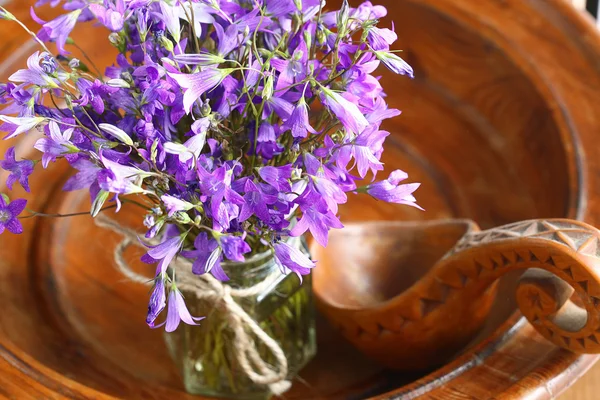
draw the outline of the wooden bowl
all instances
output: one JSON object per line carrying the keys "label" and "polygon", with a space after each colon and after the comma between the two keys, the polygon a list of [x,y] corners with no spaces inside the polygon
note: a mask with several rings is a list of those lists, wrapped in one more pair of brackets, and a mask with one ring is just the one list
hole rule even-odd
{"label": "wooden bowl", "polygon": [[[388,172],[397,167],[406,170],[414,180],[424,182],[417,195],[426,213],[356,197],[341,212],[342,221],[379,220],[418,220],[454,217],[474,219],[483,229],[529,218],[565,217],[585,220],[595,226],[600,225],[600,161],[597,148],[597,107],[600,102],[600,39],[592,23],[562,0],[513,0],[491,1],[454,0],[382,0],[395,24],[406,59],[416,68],[416,79],[410,80],[382,72],[391,105],[405,112],[385,126],[391,133],[384,158]],[[176,370],[165,351],[161,333],[147,329],[144,323],[147,289],[129,282],[112,267],[110,253],[119,239],[98,229],[86,217],[74,219],[27,221],[25,236],[2,235],[0,242],[0,395],[16,398],[195,398],[184,393]],[[409,373],[391,373],[366,360],[323,321],[319,321],[320,356],[301,374],[307,384],[298,381],[286,398],[473,398],[551,398],[566,388],[597,360],[597,356],[581,356],[558,348],[541,337],[515,311],[514,297],[515,275],[500,282],[499,294],[483,332],[456,357],[439,370]],[[63,194],[60,190],[69,170],[61,163],[34,177],[29,207],[45,212],[71,212],[88,208],[90,202],[86,193]],[[4,44],[0,51],[4,80],[36,47],[15,26],[4,21],[0,26]],[[74,35],[101,66],[112,62],[115,56],[104,35],[90,26],[78,27]],[[32,27],[27,8],[35,0],[14,0],[5,6]],[[31,137],[25,137],[17,150],[22,152]],[[140,256],[132,248],[128,256],[133,260]],[[1,154],[11,143],[0,142]],[[40,13],[43,19],[57,10]]]}

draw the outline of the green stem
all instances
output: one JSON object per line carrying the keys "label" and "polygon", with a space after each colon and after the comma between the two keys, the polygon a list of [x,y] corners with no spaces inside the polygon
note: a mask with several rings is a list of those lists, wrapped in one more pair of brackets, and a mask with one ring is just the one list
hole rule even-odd
{"label": "green stem", "polygon": [[51,55],[52,53],[44,43],[44,42],[39,39],[37,35],[33,32],[25,25],[12,14],[7,10],[4,7],[0,6],[0,10],[1,10],[12,18],[8,18],[14,21],[24,29],[28,34],[32,36],[37,43],[47,52]]}
{"label": "green stem", "polygon": [[76,42],[73,42],[73,45],[81,52],[84,57],[90,64],[94,69],[96,71],[98,79],[102,79],[103,75],[100,70],[91,58],[84,49],[79,46]]}
{"label": "green stem", "polygon": [[[33,215],[23,216],[18,219],[28,219],[36,217],[55,218],[63,218],[79,216],[90,216],[90,211],[85,212],[66,214],[48,214],[36,212],[32,210],[27,209],[28,212]],[[101,212],[118,207],[116,205],[112,205],[103,208],[99,211]]]}

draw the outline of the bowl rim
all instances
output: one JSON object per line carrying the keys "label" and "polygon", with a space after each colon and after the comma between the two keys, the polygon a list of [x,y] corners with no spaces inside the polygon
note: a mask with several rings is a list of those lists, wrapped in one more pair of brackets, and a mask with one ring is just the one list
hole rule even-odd
{"label": "bowl rim", "polygon": [[[577,157],[569,167],[569,176],[575,186],[571,193],[566,217],[586,220],[596,225],[600,224],[600,213],[594,212],[600,205],[587,200],[600,195],[600,161],[586,155],[595,143],[594,133],[586,124],[566,115],[566,100],[555,113],[568,129],[561,130],[567,143],[572,143]],[[465,372],[479,368],[482,378],[487,372],[481,367],[491,353],[507,341],[519,337],[527,324],[516,313],[492,336],[483,342],[471,352],[460,357],[442,368],[417,381],[374,398],[416,398],[438,388],[443,384],[456,379]],[[40,387],[59,396],[73,396],[81,398],[113,399],[109,395],[71,379],[56,372],[11,343],[5,336],[0,335],[0,358],[2,370],[9,371],[24,382],[31,383],[31,389],[21,388],[39,394],[35,389]],[[545,7],[545,17],[564,27],[577,33],[576,42],[588,62],[588,67],[596,73],[600,71],[600,35],[592,21],[563,0],[521,0],[539,11]],[[539,385],[546,384],[556,387],[558,391],[535,398],[550,398],[550,394],[557,395],[569,385],[568,379],[583,373],[597,361],[599,356],[583,356],[561,351],[560,357],[552,359],[554,375],[536,373],[541,368],[535,368],[511,384],[505,395],[522,396],[533,393]],[[548,80],[535,76],[540,73],[530,63],[530,78],[542,88],[547,89]],[[457,14],[465,18],[475,18],[464,6],[445,4]],[[587,100],[595,105],[600,96],[588,94]],[[425,1],[405,0],[424,6],[429,6]],[[528,333],[532,340],[540,341],[544,339]],[[450,0],[437,0],[435,4],[441,4]],[[565,43],[571,40],[564,35],[563,39]],[[523,52],[521,57],[529,58]]]}

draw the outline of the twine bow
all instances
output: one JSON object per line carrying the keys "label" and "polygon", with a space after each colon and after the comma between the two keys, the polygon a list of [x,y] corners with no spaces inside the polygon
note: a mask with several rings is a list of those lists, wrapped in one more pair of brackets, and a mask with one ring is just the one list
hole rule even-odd
{"label": "twine bow", "polygon": [[[192,273],[192,263],[184,259],[177,259],[171,265],[177,269],[178,286],[186,291],[193,293],[198,299],[202,299],[212,303],[214,307],[220,306],[229,325],[234,334],[234,353],[241,368],[251,381],[260,385],[267,385],[273,394],[280,395],[286,392],[291,386],[291,382],[287,381],[288,367],[287,358],[278,343],[264,331],[254,319],[236,302],[235,298],[244,298],[253,297],[263,292],[276,282],[279,273],[272,274],[258,284],[247,288],[233,288],[221,282],[208,274],[196,275]],[[134,282],[148,285],[152,283],[148,278],[133,271],[129,266],[124,257],[124,252],[128,246],[133,245],[144,247],[139,241],[137,232],[123,226],[101,214],[95,218],[96,226],[110,230],[122,236],[123,240],[114,248],[114,259],[121,273]],[[272,366],[265,361],[256,350],[255,339],[264,344],[275,357],[276,366]]]}

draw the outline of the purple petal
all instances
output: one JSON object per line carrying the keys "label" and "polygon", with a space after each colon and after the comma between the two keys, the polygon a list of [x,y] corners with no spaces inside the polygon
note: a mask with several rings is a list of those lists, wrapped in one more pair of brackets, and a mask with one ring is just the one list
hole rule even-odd
{"label": "purple petal", "polygon": [[218,280],[224,282],[229,281],[230,279],[226,274],[223,269],[220,262],[219,262],[215,264],[211,270],[211,274]]}
{"label": "purple petal", "polygon": [[192,325],[197,325],[196,320],[201,320],[205,317],[192,317],[186,305],[182,295],[179,291],[175,291],[175,299],[180,319],[187,324]]}
{"label": "purple petal", "polygon": [[166,322],[165,330],[168,332],[172,332],[176,330],[180,323],[181,319],[178,312],[177,291],[175,290],[171,290],[168,300],[168,308]]}
{"label": "purple petal", "polygon": [[16,217],[22,213],[26,206],[27,202],[27,200],[23,199],[17,199],[8,205],[8,209],[12,216]]}
{"label": "purple petal", "polygon": [[23,233],[23,227],[21,223],[18,219],[14,218],[7,221],[5,225],[7,230],[14,234],[19,234]]}

